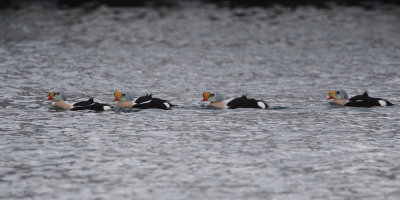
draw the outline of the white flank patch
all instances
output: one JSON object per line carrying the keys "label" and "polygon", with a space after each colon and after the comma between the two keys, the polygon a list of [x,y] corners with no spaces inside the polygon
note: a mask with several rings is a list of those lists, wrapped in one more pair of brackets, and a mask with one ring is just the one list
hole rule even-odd
{"label": "white flank patch", "polygon": [[170,108],[170,104],[168,103],[164,103],[164,105],[168,108]]}
{"label": "white flank patch", "polygon": [[387,105],[386,101],[382,100],[380,100],[378,101],[381,106],[387,106]]}
{"label": "white flank patch", "polygon": [[151,100],[146,101],[139,104],[145,104],[151,102]]}
{"label": "white flank patch", "polygon": [[265,109],[266,107],[266,105],[262,102],[257,102],[258,106],[262,109]]}
{"label": "white flank patch", "polygon": [[103,109],[106,110],[111,110],[111,107],[109,106],[103,106]]}

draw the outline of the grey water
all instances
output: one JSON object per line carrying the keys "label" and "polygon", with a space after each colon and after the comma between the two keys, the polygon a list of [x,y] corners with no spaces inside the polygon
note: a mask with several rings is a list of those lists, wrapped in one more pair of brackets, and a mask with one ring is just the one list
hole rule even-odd
{"label": "grey water", "polygon": [[[400,7],[385,7],[369,10],[357,7],[333,6],[330,10],[304,6],[293,10],[283,7],[259,8],[222,8],[207,4],[188,3],[179,8],[120,8],[102,7],[89,11],[78,8],[63,10],[50,8],[46,5],[34,4],[18,10],[5,9],[0,11],[0,153],[0,199],[282,199],[400,199],[400,194],[400,34]],[[179,106],[171,110],[145,110],[130,112],[53,111],[47,98],[49,91],[63,91],[68,94],[70,103],[85,100],[92,96],[98,101],[112,104],[114,90],[130,91],[137,95],[152,93],[154,97],[166,99]],[[228,98],[246,94],[250,97],[265,100],[271,108],[266,110],[250,109],[224,110],[209,109],[201,100],[203,91],[218,90]],[[356,108],[332,106],[327,100],[329,89],[346,89],[350,96],[361,94],[365,89],[372,96],[385,98],[398,106],[390,107]]]}

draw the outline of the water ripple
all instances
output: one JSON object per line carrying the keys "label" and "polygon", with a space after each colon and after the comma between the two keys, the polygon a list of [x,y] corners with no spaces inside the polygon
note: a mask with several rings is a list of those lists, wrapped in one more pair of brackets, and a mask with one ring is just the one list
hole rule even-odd
{"label": "water ripple", "polygon": [[[346,88],[351,95],[361,94],[366,88],[372,96],[381,96],[398,104],[400,90],[398,78],[400,49],[398,8],[383,11],[336,7],[329,10],[301,7],[292,11],[281,8],[254,8],[244,9],[247,15],[238,17],[233,10],[202,5],[169,11],[147,8],[114,8],[102,7],[87,14],[78,9],[64,10],[45,10],[39,7],[0,11],[0,25],[5,31],[0,32],[0,105],[1,129],[0,148],[0,199],[9,199],[16,195],[41,199],[339,199],[397,199],[399,195],[400,151],[399,106],[376,108],[349,108],[329,105],[325,100],[330,89]],[[98,101],[111,103],[116,89],[140,95],[151,93],[156,97],[167,99],[178,106],[171,110],[148,110],[120,109],[102,112],[81,111],[73,112],[55,112],[46,98],[49,91],[65,91],[72,103],[94,96]],[[234,97],[243,95],[267,101],[270,106],[267,110],[249,109],[217,110],[200,103],[202,92],[210,89],[223,91],[226,97]]]}

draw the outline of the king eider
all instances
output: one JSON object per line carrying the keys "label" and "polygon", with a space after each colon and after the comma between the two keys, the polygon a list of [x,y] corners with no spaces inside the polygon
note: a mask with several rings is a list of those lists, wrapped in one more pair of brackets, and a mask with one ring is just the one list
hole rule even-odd
{"label": "king eider", "polygon": [[57,110],[75,110],[73,111],[82,110],[88,110],[99,111],[110,110],[111,106],[107,104],[97,103],[99,102],[94,102],[94,101],[93,97],[86,101],[79,102],[74,104],[71,104],[67,102],[67,96],[62,92],[50,92],[47,100],[54,100],[53,107]]}
{"label": "king eider", "polygon": [[132,95],[120,92],[121,91],[115,91],[114,93],[114,97],[115,97],[114,101],[118,101],[117,105],[115,105],[119,108],[127,108],[148,109],[163,109],[165,110],[170,109],[175,105],[172,105],[169,101],[160,99],[158,98],[154,98],[153,99],[152,94],[147,94],[143,96],[137,98],[133,98]]}
{"label": "king eider", "polygon": [[268,108],[267,102],[260,100],[246,98],[248,97],[245,95],[242,96],[237,98],[233,98],[225,100],[222,94],[218,92],[214,92],[212,93],[208,92],[204,92],[203,95],[203,100],[201,101],[210,101],[209,105],[216,108],[225,109],[247,108],[255,108],[264,109]]}
{"label": "king eider", "polygon": [[333,99],[332,103],[344,106],[355,107],[364,107],[383,106],[393,106],[393,104],[387,100],[386,99],[370,97],[366,91],[361,95],[357,95],[351,98],[348,98],[347,92],[342,89],[338,91],[332,90],[329,91],[329,96],[328,100],[329,100]]}

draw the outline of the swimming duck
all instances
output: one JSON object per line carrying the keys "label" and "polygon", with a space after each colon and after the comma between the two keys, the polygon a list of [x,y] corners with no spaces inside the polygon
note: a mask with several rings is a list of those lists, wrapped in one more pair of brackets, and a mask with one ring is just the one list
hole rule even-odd
{"label": "swimming duck", "polygon": [[75,110],[73,111],[80,110],[90,110],[99,111],[110,110],[111,106],[107,104],[97,103],[99,102],[94,102],[93,97],[86,101],[79,102],[74,104],[71,104],[67,102],[67,96],[62,92],[50,92],[49,95],[48,100],[53,100],[55,101],[53,105],[56,110]]}
{"label": "swimming duck", "polygon": [[209,92],[204,92],[203,95],[203,100],[201,101],[210,101],[210,106],[212,106],[216,108],[225,109],[247,108],[255,108],[264,109],[268,108],[268,106],[266,102],[261,100],[251,99],[247,98],[246,94],[240,97],[224,100],[224,98],[222,94],[218,92],[211,93]]}
{"label": "swimming duck", "polygon": [[119,108],[127,108],[148,109],[169,109],[174,106],[166,100],[163,100],[158,98],[154,98],[153,99],[152,94],[147,94],[143,96],[136,98],[136,99],[132,97],[132,95],[120,92],[121,91],[117,91],[113,93],[115,98],[114,101],[119,101],[116,106]]}
{"label": "swimming duck", "polygon": [[[135,103],[134,104],[135,99],[131,98],[129,98],[126,94],[119,91],[115,91],[114,94],[115,99],[112,101],[118,101],[118,103],[116,105],[117,108],[131,108]],[[131,99],[133,100],[128,100]]]}
{"label": "swimming duck", "polygon": [[346,91],[342,89],[338,90],[340,91],[330,90],[328,100],[333,99],[332,103],[344,106],[357,107],[362,107],[383,106],[392,106],[393,104],[387,100],[386,99],[369,97],[369,96],[366,90],[362,95],[357,95],[349,99]]}
{"label": "swimming duck", "polygon": [[61,92],[50,92],[47,100],[54,100],[54,101],[53,105],[56,110],[69,110],[73,108],[73,105],[67,102],[67,98],[65,94]]}

